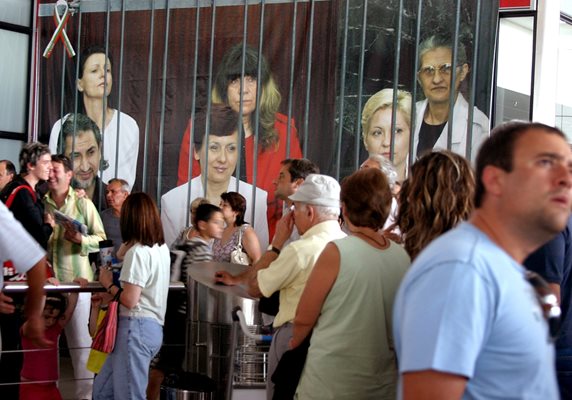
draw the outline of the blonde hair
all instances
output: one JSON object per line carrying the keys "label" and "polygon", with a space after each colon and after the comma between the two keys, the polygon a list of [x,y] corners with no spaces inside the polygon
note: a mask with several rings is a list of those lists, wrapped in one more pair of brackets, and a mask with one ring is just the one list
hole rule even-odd
{"label": "blonde hair", "polygon": [[[383,89],[370,97],[363,108],[361,120],[362,128],[362,136],[364,141],[366,139],[369,129],[371,118],[378,110],[387,108],[393,106],[393,89]],[[404,114],[406,120],[409,126],[410,125],[411,115],[411,95],[408,91],[398,90],[397,93],[397,110]]]}

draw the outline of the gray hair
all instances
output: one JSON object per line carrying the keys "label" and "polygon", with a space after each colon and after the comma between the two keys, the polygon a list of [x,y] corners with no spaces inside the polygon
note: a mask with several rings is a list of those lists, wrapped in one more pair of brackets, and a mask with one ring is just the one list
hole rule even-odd
{"label": "gray hair", "polygon": [[372,154],[367,158],[378,163],[379,167],[382,172],[386,177],[388,181],[390,189],[393,190],[397,182],[398,175],[394,165],[391,161],[385,157],[381,155],[376,154]]}
{"label": "gray hair", "polygon": [[130,185],[129,184],[126,180],[119,178],[113,178],[108,181],[108,185],[116,182],[120,184],[121,186],[122,191],[129,193],[130,193],[131,189]]}
{"label": "gray hair", "polygon": [[311,206],[319,217],[321,217],[325,219],[336,219],[339,217],[340,213],[340,208],[338,207],[325,206],[321,206],[310,204],[303,203],[307,206]]}
{"label": "gray hair", "polygon": [[[433,50],[437,48],[447,48],[453,51],[453,46],[451,38],[443,35],[433,35],[422,41],[419,47],[419,61],[429,51]],[[460,42],[458,42],[457,47],[457,65],[460,66],[467,63],[467,56],[465,46]]]}

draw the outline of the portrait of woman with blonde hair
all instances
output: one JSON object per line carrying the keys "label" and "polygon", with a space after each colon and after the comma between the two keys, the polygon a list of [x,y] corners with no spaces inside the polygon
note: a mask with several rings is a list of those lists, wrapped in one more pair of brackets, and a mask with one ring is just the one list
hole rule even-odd
{"label": "portrait of woman with blonde hair", "polygon": [[453,152],[444,150],[426,154],[413,164],[410,175],[403,183],[399,198],[399,210],[395,224],[400,228],[405,249],[413,260],[433,239],[454,227],[460,222],[468,219],[474,207],[475,178],[469,162],[463,157]]}
{"label": "portrait of woman with blonde hair", "polygon": [[394,145],[393,156],[391,153],[392,125],[393,89],[383,89],[370,97],[363,108],[361,121],[362,127],[362,137],[365,148],[370,155],[378,154],[393,161],[398,174],[398,182],[402,181],[407,176],[407,168],[410,140],[411,100],[411,96],[409,92],[401,90],[397,90],[397,106],[395,129]]}

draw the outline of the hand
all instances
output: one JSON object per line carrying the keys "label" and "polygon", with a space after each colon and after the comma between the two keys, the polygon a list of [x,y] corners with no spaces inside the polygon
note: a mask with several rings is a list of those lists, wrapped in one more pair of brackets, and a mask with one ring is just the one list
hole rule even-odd
{"label": "hand", "polygon": [[102,266],[99,269],[99,281],[106,290],[113,282],[113,274],[110,268]]}
{"label": "hand", "polygon": [[64,225],[65,228],[64,237],[67,240],[77,244],[81,244],[82,240],[82,234],[75,230],[73,224],[67,221]]}
{"label": "hand", "polygon": [[58,286],[60,283],[60,282],[57,278],[53,277],[51,277],[46,280],[47,285],[48,284],[50,284],[54,286]]}
{"label": "hand", "polygon": [[277,223],[274,237],[272,241],[272,245],[281,250],[283,248],[284,244],[290,237],[292,233],[294,226],[294,213],[290,212],[282,217]]}
{"label": "hand", "polygon": [[76,187],[75,192],[78,198],[86,198],[87,195],[85,190],[81,188],[77,188]]}
{"label": "hand", "polygon": [[53,228],[54,228],[56,224],[54,219],[53,215],[49,213],[45,213],[44,216],[44,223],[48,224]]}
{"label": "hand", "polygon": [[230,286],[232,286],[237,284],[235,277],[229,273],[225,271],[217,271],[215,274],[215,282],[217,283],[221,283]]}
{"label": "hand", "polygon": [[0,313],[3,314],[10,314],[14,313],[16,307],[12,304],[14,300],[10,297],[0,292]]}
{"label": "hand", "polygon": [[39,316],[35,316],[33,317],[29,317],[22,327],[23,333],[26,337],[32,341],[37,347],[42,348],[47,348],[53,346],[53,342],[46,339],[45,334],[45,321],[43,317]]}
{"label": "hand", "polygon": [[91,297],[91,306],[94,307],[99,308],[101,305],[103,301],[103,298],[102,293],[96,292],[97,293],[93,293]]}
{"label": "hand", "polygon": [[73,280],[74,283],[77,283],[83,288],[87,287],[88,281],[87,279],[79,277],[78,277]]}

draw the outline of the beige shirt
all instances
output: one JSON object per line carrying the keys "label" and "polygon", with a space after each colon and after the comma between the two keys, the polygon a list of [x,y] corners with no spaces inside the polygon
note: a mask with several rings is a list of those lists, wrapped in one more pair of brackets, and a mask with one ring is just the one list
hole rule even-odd
{"label": "beige shirt", "polygon": [[299,240],[294,241],[284,248],[279,257],[266,268],[258,271],[257,277],[260,290],[265,297],[270,297],[275,291],[280,290],[280,298],[279,311],[274,321],[274,327],[278,327],[287,322],[293,321],[299,301],[307,280],[317,259],[325,247],[330,241],[347,236],[341,229],[337,220],[329,220],[317,224],[304,233]]}

